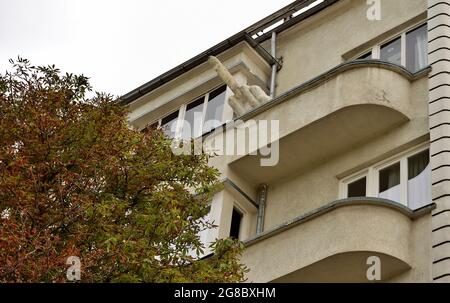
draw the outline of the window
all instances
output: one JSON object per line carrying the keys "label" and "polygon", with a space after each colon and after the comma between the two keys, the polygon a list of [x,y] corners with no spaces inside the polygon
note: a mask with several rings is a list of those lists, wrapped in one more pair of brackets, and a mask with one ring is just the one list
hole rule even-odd
{"label": "window", "polygon": [[224,109],[226,93],[226,88],[225,86],[209,94],[209,98],[207,106],[204,129],[204,133],[211,131],[213,129],[218,127],[222,125],[224,121]]}
{"label": "window", "polygon": [[167,136],[171,138],[175,137],[177,125],[177,123],[179,116],[179,111],[177,111],[171,114],[172,115],[167,116],[161,120],[161,127],[163,131],[166,135]]}
{"label": "window", "polygon": [[351,198],[366,197],[368,194],[368,171],[363,172],[346,179],[341,184],[341,198]]}
{"label": "window", "polygon": [[379,197],[385,199],[400,202],[400,162],[387,168],[380,170],[379,175]]}
{"label": "window", "polygon": [[142,132],[145,132],[151,130],[157,129],[159,126],[159,121],[157,121],[149,125],[142,130]]}
{"label": "window", "polygon": [[413,72],[417,72],[423,68],[427,65],[427,52],[428,54],[427,45],[428,47],[427,25],[423,25],[423,26],[411,31],[406,34],[406,65],[407,69]]}
{"label": "window", "polygon": [[393,41],[381,46],[380,53],[380,60],[400,65],[402,64],[401,55],[401,38],[397,38],[397,39]]}
{"label": "window", "polygon": [[432,203],[430,153],[427,146],[419,146],[364,170],[364,171],[341,181],[341,198],[361,197],[365,196],[372,197],[376,197],[400,203],[414,210]]}
{"label": "window", "polygon": [[428,201],[432,201],[432,195],[431,188],[429,185],[431,182],[431,175],[430,156],[429,149],[423,152],[408,159],[408,199],[410,207],[414,209],[419,208],[423,205],[423,203]]}
{"label": "window", "polygon": [[353,182],[348,185],[348,198],[357,197],[365,197],[367,193],[367,178],[365,177],[357,181]]}
{"label": "window", "polygon": [[233,209],[231,225],[230,236],[232,238],[239,239],[241,226],[241,223],[243,216],[239,211],[234,208]]}
{"label": "window", "polygon": [[386,42],[375,46],[370,50],[358,56],[356,60],[367,59],[377,59],[399,65],[405,66],[410,72],[416,72],[426,67],[428,63],[427,48],[428,43],[427,32],[427,24],[423,24],[401,34],[397,37]]}
{"label": "window", "polygon": [[226,122],[225,106],[227,86],[223,86],[192,102],[184,105],[176,112],[160,120],[156,123],[160,125],[166,135],[171,138],[181,138],[187,140],[194,138],[197,138],[210,131],[222,125]]}
{"label": "window", "polygon": [[363,55],[356,59],[359,60],[372,59],[372,52],[369,52]]}
{"label": "window", "polygon": [[203,116],[204,108],[204,98],[199,99],[187,105],[182,127],[182,138],[185,139],[196,138],[202,135]]}

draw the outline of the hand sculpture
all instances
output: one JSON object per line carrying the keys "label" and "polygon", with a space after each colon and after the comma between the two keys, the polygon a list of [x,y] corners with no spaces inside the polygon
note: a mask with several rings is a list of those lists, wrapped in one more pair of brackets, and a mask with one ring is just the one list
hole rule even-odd
{"label": "hand sculpture", "polygon": [[216,57],[210,56],[208,62],[214,69],[217,73],[220,78],[226,83],[229,88],[233,91],[234,95],[229,98],[228,102],[238,116],[240,116],[265,103],[272,99],[258,86],[239,85],[227,69]]}

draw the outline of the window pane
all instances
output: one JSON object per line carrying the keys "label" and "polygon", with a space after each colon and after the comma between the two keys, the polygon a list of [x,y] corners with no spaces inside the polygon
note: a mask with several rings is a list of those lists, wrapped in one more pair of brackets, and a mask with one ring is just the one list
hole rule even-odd
{"label": "window pane", "polygon": [[420,208],[429,204],[432,202],[431,183],[431,176],[430,155],[429,150],[421,153],[408,159],[408,176],[409,174],[408,183],[408,199],[409,207],[414,210]]}
{"label": "window pane", "polygon": [[238,211],[235,209],[233,209],[232,219],[231,226],[230,237],[237,239],[239,239],[240,229],[242,218],[242,214]]}
{"label": "window pane", "polygon": [[427,56],[428,51],[427,50],[428,41],[427,32],[427,25],[424,25],[406,34],[406,68],[412,72],[416,72],[420,70],[425,67],[428,63]]}
{"label": "window pane", "polygon": [[207,107],[206,116],[205,120],[204,133],[211,131],[215,128],[221,126],[225,122],[223,116],[225,102],[226,86],[224,86],[210,93],[209,97],[209,101]]}
{"label": "window pane", "polygon": [[430,162],[430,155],[429,150],[427,150],[423,152],[408,159],[408,175],[409,175],[408,179],[411,180],[415,178],[421,174],[428,166]]}
{"label": "window pane", "polygon": [[150,130],[154,130],[158,128],[158,126],[159,122],[157,121],[158,122],[154,122],[154,123],[149,125],[142,130],[141,132],[144,133]]}
{"label": "window pane", "polygon": [[162,119],[161,127],[166,136],[170,137],[168,138],[173,138],[175,137],[176,129],[176,123],[178,119],[179,113],[179,111],[176,111],[176,112]]}
{"label": "window pane", "polygon": [[397,39],[384,45],[381,47],[380,60],[396,64],[401,65],[401,38],[397,38]]}
{"label": "window pane", "polygon": [[182,132],[182,138],[187,140],[201,136],[204,102],[204,96],[198,100],[189,104],[186,109],[186,113],[184,118]]}
{"label": "window pane", "polygon": [[357,60],[372,59],[372,52],[368,52],[370,53],[367,53],[359,57]]}
{"label": "window pane", "polygon": [[380,171],[379,176],[379,190],[380,194],[379,197],[385,199],[391,200],[393,201],[400,202],[400,162],[394,165],[384,169]]}
{"label": "window pane", "polygon": [[363,179],[356,181],[348,185],[348,198],[357,197],[365,197],[366,195],[367,178],[365,176]]}

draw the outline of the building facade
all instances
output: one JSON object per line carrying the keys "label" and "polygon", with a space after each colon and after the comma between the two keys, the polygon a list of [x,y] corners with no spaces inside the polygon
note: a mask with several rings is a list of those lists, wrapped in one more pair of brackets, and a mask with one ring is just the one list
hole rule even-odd
{"label": "building facade", "polygon": [[[152,125],[160,127],[172,138],[197,139],[199,148],[215,154],[210,163],[221,171],[224,189],[214,197],[208,219],[219,227],[200,236],[205,243],[229,236],[239,238],[247,245],[242,260],[249,268],[248,282],[363,282],[380,280],[386,282],[450,282],[450,0],[298,0],[201,54],[122,97],[121,102],[130,108],[130,123],[141,130]],[[212,64],[210,56],[215,56],[226,67],[222,71]]]}

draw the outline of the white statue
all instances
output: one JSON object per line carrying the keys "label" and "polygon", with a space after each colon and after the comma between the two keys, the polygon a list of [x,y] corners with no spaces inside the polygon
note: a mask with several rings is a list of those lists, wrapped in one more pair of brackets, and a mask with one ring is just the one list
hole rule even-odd
{"label": "white statue", "polygon": [[233,91],[234,95],[230,97],[228,101],[230,105],[238,116],[241,116],[246,113],[254,109],[271,100],[271,98],[265,93],[261,87],[257,86],[239,85],[227,69],[216,57],[210,55],[208,62],[212,65],[214,69],[217,73],[220,78],[226,83],[229,88]]}

